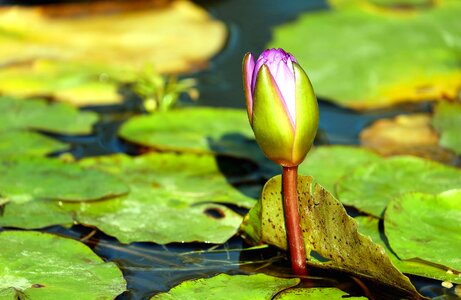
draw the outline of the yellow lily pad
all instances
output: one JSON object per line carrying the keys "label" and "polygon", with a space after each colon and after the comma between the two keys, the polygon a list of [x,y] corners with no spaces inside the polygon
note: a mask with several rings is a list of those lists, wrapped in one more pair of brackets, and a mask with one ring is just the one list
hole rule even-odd
{"label": "yellow lily pad", "polygon": [[0,10],[0,87],[0,92],[7,94],[36,95],[37,93],[49,95],[61,100],[71,101],[77,105],[118,103],[122,98],[116,94],[117,87],[115,82],[103,81],[107,76],[117,78],[125,73],[131,75],[141,71],[147,65],[151,65],[161,74],[183,73],[200,70],[207,66],[207,61],[220,50],[226,41],[227,31],[223,23],[212,19],[205,10],[189,1],[169,1],[169,3],[152,9],[153,2],[126,4],[115,2],[101,8],[99,3],[76,5],[63,5],[38,7],[7,7]]}

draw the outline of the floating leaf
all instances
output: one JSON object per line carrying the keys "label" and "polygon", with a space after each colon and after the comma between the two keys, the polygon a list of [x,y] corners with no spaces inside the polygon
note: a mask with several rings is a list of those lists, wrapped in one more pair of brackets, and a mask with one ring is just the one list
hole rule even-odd
{"label": "floating leaf", "polygon": [[430,161],[415,157],[407,156],[393,157],[364,166],[360,166],[347,176],[338,182],[336,191],[341,202],[347,205],[353,206],[362,211],[377,217],[381,215],[390,200],[398,196],[407,192],[414,192],[418,191],[428,193],[436,194],[450,189],[461,188],[461,170]]}
{"label": "floating leaf", "polygon": [[38,133],[22,130],[10,130],[6,131],[0,131],[0,157],[27,156],[43,156],[50,153],[60,151],[66,150],[70,147],[66,144]]}
{"label": "floating leaf", "polygon": [[169,292],[158,294],[151,298],[152,300],[173,299],[177,300],[210,299],[218,300],[222,299],[225,300],[229,299],[230,294],[232,299],[271,300],[278,292],[296,285],[301,281],[297,278],[287,279],[275,277],[263,274],[247,275],[233,275],[221,274],[207,279],[199,279],[186,281],[173,288]]}
{"label": "floating leaf", "polygon": [[401,272],[418,276],[430,278],[442,281],[448,281],[456,283],[461,283],[461,276],[452,272],[447,273],[448,269],[443,267],[440,267],[436,265],[419,260],[400,260],[389,247],[387,242],[387,238],[383,236],[379,229],[379,219],[371,217],[358,216],[355,219],[359,225],[359,232],[370,237],[376,243],[382,246],[386,251],[392,262]]}
{"label": "floating leaf", "polygon": [[441,136],[440,140],[440,144],[448,149],[452,150],[461,156],[461,137],[459,133],[459,128],[461,128],[461,104],[457,103],[440,102],[435,106],[435,110],[433,120],[433,125],[435,129],[439,132]]}
{"label": "floating leaf", "polygon": [[65,61],[55,61],[44,59],[39,59],[29,64],[12,65],[6,67],[0,68],[0,91],[5,95],[18,97],[51,96],[57,100],[78,106],[91,105],[104,105],[120,103],[122,100],[122,95],[118,94],[116,80],[127,81],[134,78],[136,74],[131,74],[128,70],[97,66],[86,63],[76,63]]}
{"label": "floating leaf", "polygon": [[[458,38],[461,34],[461,27],[459,16],[461,12],[461,2],[456,0],[438,1],[436,5],[430,5],[425,9],[404,11],[400,10],[376,9],[366,1],[340,0],[329,0],[333,10],[303,14],[294,22],[277,27],[269,47],[282,47],[291,51],[302,65],[307,69],[318,96],[346,107],[357,109],[370,109],[388,106],[399,102],[420,101],[448,98],[456,99],[461,82],[461,69],[458,64],[461,53]],[[315,36],[315,42],[305,42]]]}
{"label": "floating leaf", "polygon": [[119,132],[121,137],[131,142],[162,150],[186,152],[205,153],[213,153],[238,154],[239,148],[233,142],[237,141],[240,144],[244,143],[246,139],[254,139],[254,135],[248,123],[247,113],[243,110],[233,109],[205,108],[190,108],[188,109],[180,109],[164,112],[158,112],[151,115],[145,115],[132,118],[123,124]]}
{"label": "floating leaf", "polygon": [[62,209],[60,203],[52,200],[35,199],[30,201],[17,203],[18,202],[9,202],[2,208],[2,212],[0,216],[0,226],[27,229],[35,229],[42,228],[54,225],[59,225],[68,226],[73,224],[74,220],[72,214],[67,211]]}
{"label": "floating leaf", "polygon": [[31,129],[63,134],[88,134],[92,132],[92,127],[98,119],[97,113],[91,112],[81,112],[68,104],[60,103],[49,104],[45,100],[35,99],[18,99],[7,97],[0,97],[0,117],[2,121],[0,124],[0,130],[4,131],[12,129]]}
{"label": "floating leaf", "polygon": [[385,156],[400,155],[404,155],[408,154],[430,159],[446,163],[450,163],[455,160],[455,156],[452,152],[445,150],[439,146],[439,138],[437,133],[431,126],[431,117],[427,114],[413,114],[409,115],[400,115],[392,119],[381,119],[375,122],[360,133],[361,144]]}
{"label": "floating leaf", "polygon": [[[319,185],[314,183],[312,177],[300,175],[298,179],[298,191],[299,207],[301,214],[301,223],[309,264],[323,268],[339,270],[370,279],[395,288],[404,294],[410,295],[414,298],[419,298],[415,289],[407,278],[395,268],[381,246],[374,244],[369,238],[357,233],[357,224],[352,218],[348,216],[343,206],[327,191]],[[265,185],[261,199],[245,218],[242,227],[244,233],[249,240],[258,243],[262,242],[287,250],[287,243],[282,202],[282,191],[281,176],[276,176],[269,180]]]}
{"label": "floating leaf", "polygon": [[304,299],[311,300],[322,300],[326,299],[333,300],[338,299],[336,300],[353,299],[369,299],[365,297],[352,297],[345,292],[336,288],[294,288],[292,289],[288,289],[281,292],[273,299],[275,300],[300,300]]}
{"label": "floating leaf", "polygon": [[[461,242],[461,190],[452,190],[437,195],[433,195],[420,193],[409,193],[392,200],[387,207],[384,220],[385,232],[391,247],[400,259],[406,260],[413,259],[419,259],[443,266],[447,268],[461,272],[461,260],[460,256]],[[461,282],[461,274],[457,279]]]}
{"label": "floating leaf", "polygon": [[[123,99],[116,94],[117,86],[114,81],[106,80],[135,74],[147,65],[151,65],[161,74],[181,73],[195,71],[206,67],[208,59],[215,55],[225,44],[227,35],[226,27],[222,22],[212,19],[204,9],[190,1],[170,1],[166,2],[145,1],[141,2],[114,2],[110,5],[93,2],[82,5],[51,5],[31,7],[3,7],[0,12],[0,92],[4,94],[23,95],[50,95],[60,100],[69,101],[78,105],[116,103]],[[35,62],[45,60],[49,62],[39,66]]]}
{"label": "floating leaf", "polygon": [[125,194],[129,191],[128,187],[119,179],[106,173],[96,170],[86,170],[73,163],[65,163],[56,159],[52,159],[35,157],[19,157],[17,158],[8,158],[0,159],[0,194],[3,198],[13,202],[26,202],[38,198],[71,201],[84,201],[95,200]]}
{"label": "floating leaf", "polygon": [[236,233],[243,217],[228,208],[218,203],[226,203],[249,208],[253,206],[255,201],[239,192],[227,182],[225,177],[220,173],[214,157],[205,155],[201,156],[152,153],[134,158],[124,155],[115,155],[106,157],[90,158],[82,162],[86,166],[109,172],[122,178],[126,183],[130,185],[131,191],[127,196],[114,200],[72,205],[66,204],[66,208],[74,213],[78,221],[84,224],[90,224],[126,243],[137,241],[151,241],[160,243],[202,241],[216,243],[224,242]]}
{"label": "floating leaf", "polygon": [[335,190],[335,185],[339,179],[348,174],[355,168],[361,165],[366,165],[379,160],[380,158],[378,155],[368,150],[362,148],[347,146],[321,146],[315,148],[310,152],[305,160],[299,167],[299,173],[305,175],[309,175],[313,177],[316,182],[329,191],[334,194]]}
{"label": "floating leaf", "polygon": [[89,299],[113,299],[126,290],[126,283],[121,272],[114,263],[104,261],[92,252],[92,250],[80,242],[46,233],[21,231],[2,231],[0,235],[0,245],[8,245],[0,250],[0,296],[4,299]]}

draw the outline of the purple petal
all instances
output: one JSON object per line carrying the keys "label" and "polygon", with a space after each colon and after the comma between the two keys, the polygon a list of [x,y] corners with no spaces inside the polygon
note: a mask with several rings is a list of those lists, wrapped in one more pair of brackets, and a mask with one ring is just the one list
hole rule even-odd
{"label": "purple petal", "polygon": [[253,96],[254,90],[252,81],[255,68],[255,64],[253,56],[251,53],[247,53],[244,58],[243,65],[244,87],[245,94],[246,98],[247,109],[250,121],[250,123],[252,119],[253,101]]}

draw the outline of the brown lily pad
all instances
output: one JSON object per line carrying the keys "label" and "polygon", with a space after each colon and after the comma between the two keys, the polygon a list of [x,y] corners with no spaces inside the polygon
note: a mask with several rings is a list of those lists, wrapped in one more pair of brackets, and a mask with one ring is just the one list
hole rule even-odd
{"label": "brown lily pad", "polygon": [[360,133],[360,140],[362,145],[367,148],[371,149],[384,156],[403,155],[413,155],[449,164],[455,160],[455,156],[453,152],[444,149],[439,146],[439,137],[436,131],[432,128],[431,124],[432,120],[430,114],[412,114],[410,115],[400,115],[391,119],[381,119],[375,122]]}

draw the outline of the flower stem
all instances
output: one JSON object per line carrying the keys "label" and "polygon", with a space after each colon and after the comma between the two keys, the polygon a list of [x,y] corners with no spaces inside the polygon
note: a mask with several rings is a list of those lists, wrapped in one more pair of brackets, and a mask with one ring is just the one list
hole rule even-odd
{"label": "flower stem", "polygon": [[293,167],[283,167],[282,180],[283,201],[285,217],[285,224],[287,232],[288,245],[293,273],[298,276],[307,276],[306,259],[306,252],[302,233],[298,203],[297,182],[298,166]]}

